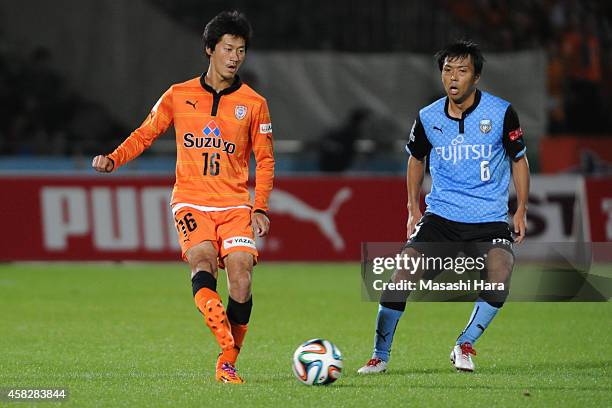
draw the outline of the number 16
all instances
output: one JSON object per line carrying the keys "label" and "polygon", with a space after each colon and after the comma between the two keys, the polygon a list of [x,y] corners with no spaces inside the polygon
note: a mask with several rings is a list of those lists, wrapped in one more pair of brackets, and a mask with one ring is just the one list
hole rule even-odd
{"label": "number 16", "polygon": [[214,153],[210,154],[210,163],[209,160],[209,154],[210,153],[206,152],[201,154],[204,156],[204,160],[203,175],[207,175],[210,169],[210,176],[215,176],[219,174],[219,163],[220,153]]}

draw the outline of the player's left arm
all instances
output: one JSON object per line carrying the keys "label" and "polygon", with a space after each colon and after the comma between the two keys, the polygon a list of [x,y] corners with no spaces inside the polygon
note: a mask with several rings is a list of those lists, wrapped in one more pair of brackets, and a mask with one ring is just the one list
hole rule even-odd
{"label": "player's left arm", "polygon": [[512,175],[517,197],[517,209],[513,217],[513,221],[514,231],[517,235],[514,242],[518,244],[524,240],[526,231],[526,218],[530,179],[529,172],[529,166],[526,154],[526,148],[523,137],[523,131],[520,125],[519,119],[517,113],[510,105],[507,109],[504,120],[503,141],[504,147],[512,163]]}
{"label": "player's left arm", "polygon": [[517,244],[522,242],[525,238],[527,205],[529,189],[529,166],[526,156],[522,156],[517,160],[512,162],[512,171],[514,184],[517,196],[517,209],[513,218],[514,231],[517,236],[515,240]]}
{"label": "player's left arm", "polygon": [[250,128],[254,155],[256,160],[255,191],[255,195],[252,216],[252,225],[255,232],[260,237],[268,234],[270,223],[267,213],[269,197],[272,189],[274,176],[274,159],[272,125],[267,104],[264,100],[257,111],[253,112],[253,119]]}

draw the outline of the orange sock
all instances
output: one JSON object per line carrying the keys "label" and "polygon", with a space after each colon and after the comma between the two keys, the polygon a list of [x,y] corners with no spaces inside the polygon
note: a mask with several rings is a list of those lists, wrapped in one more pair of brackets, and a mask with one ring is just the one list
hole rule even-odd
{"label": "orange sock", "polygon": [[217,367],[221,367],[219,366],[223,364],[223,362],[228,362],[234,365],[235,365],[240,350],[239,348],[234,346],[232,349],[224,350],[223,351],[219,356],[217,362]]}
{"label": "orange sock", "polygon": [[234,341],[235,346],[231,349],[225,350],[219,355],[217,362],[217,367],[220,367],[223,362],[229,362],[235,364],[241,349],[248,327],[248,325],[241,325],[234,323],[230,323],[231,327],[231,331]]}
{"label": "orange sock", "polygon": [[194,297],[196,305],[204,317],[205,322],[212,332],[225,355],[226,351],[230,358],[234,353],[235,345],[229,322],[226,315],[225,309],[217,292],[207,288],[201,288]]}
{"label": "orange sock", "polygon": [[245,335],[246,335],[248,328],[248,324],[241,325],[236,323],[230,322],[231,327],[231,331],[234,339],[235,345],[239,348],[241,348],[243,344]]}

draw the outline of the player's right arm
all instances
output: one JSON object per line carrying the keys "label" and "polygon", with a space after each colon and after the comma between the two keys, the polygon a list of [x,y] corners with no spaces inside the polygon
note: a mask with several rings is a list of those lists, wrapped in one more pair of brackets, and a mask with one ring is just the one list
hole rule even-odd
{"label": "player's right arm", "polygon": [[420,193],[424,176],[424,160],[419,160],[413,156],[409,156],[407,168],[407,184],[408,202],[407,206],[408,210],[407,235],[407,239],[411,236],[415,229],[415,226],[422,216],[419,204],[420,198]]}
{"label": "player's right arm", "polygon": [[406,146],[406,150],[410,155],[407,165],[407,205],[408,211],[407,234],[407,238],[410,238],[415,229],[416,223],[421,219],[422,215],[420,208],[420,194],[425,172],[425,160],[432,147],[426,136],[425,131],[418,115],[410,132],[409,141]]}
{"label": "player's right arm", "polygon": [[98,155],[93,159],[92,166],[96,171],[103,172],[110,172],[121,166],[140,155],[145,149],[149,147],[160,134],[166,131],[173,121],[172,98],[172,87],[162,95],[140,127],[135,130],[127,137],[123,143],[119,146],[109,155]]}

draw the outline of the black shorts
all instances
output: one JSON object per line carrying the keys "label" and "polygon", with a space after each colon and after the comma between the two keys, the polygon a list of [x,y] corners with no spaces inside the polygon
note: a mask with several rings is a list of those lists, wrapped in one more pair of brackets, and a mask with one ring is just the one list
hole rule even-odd
{"label": "black shorts", "polygon": [[403,248],[413,248],[425,256],[455,256],[459,251],[474,257],[483,255],[493,248],[501,248],[513,254],[512,244],[514,242],[508,222],[464,223],[449,220],[432,213],[425,213],[416,225],[416,229]]}

